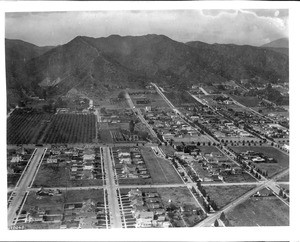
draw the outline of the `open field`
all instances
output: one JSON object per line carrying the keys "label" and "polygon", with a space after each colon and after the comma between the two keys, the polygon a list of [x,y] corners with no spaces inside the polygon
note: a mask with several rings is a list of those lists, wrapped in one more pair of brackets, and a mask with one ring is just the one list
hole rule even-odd
{"label": "open field", "polygon": [[170,156],[174,155],[175,150],[172,146],[168,145],[166,146],[164,145],[160,147],[165,154]]}
{"label": "open field", "polygon": [[290,181],[289,174],[288,172],[288,174],[284,176],[279,178],[277,181],[281,181],[288,182]]}
{"label": "open field", "polygon": [[202,153],[207,153],[216,152],[220,152],[216,147],[212,146],[201,146],[203,145],[199,146],[201,154]]}
{"label": "open field", "polygon": [[15,187],[15,186],[17,183],[21,175],[21,173],[19,174],[7,174],[7,186],[8,188],[12,188]]}
{"label": "open field", "polygon": [[193,205],[197,207],[199,206],[198,204],[192,195],[188,188],[184,187],[173,188],[169,187],[171,188],[157,188],[158,193],[161,195],[162,200],[165,205],[168,205],[170,200],[177,206],[183,206],[184,204]]}
{"label": "open field", "polygon": [[156,156],[153,152],[151,148],[143,148],[142,150],[141,148],[141,153],[145,161],[147,168],[150,173],[152,180],[154,184],[167,183],[182,183],[182,181],[173,167],[168,160],[163,159]]}
{"label": "open field", "polygon": [[71,190],[67,191],[66,196],[66,203],[73,203],[86,201],[90,199],[94,201],[95,202],[103,202],[104,196],[104,190],[102,189],[88,189],[90,190],[85,189],[83,190]]}
{"label": "open field", "polygon": [[207,193],[210,198],[217,204],[218,208],[219,209],[225,206],[229,203],[233,201],[255,187],[255,186],[244,185],[242,186],[205,186],[204,189]]}
{"label": "open field", "polygon": [[269,197],[265,198],[251,197],[245,202],[237,206],[230,212],[226,216],[229,220],[231,226],[289,226],[289,207],[286,205],[276,197]]}
{"label": "open field", "polygon": [[259,106],[260,101],[257,97],[247,96],[239,96],[231,95],[233,99],[245,106],[248,107],[255,107]]}
{"label": "open field", "polygon": [[111,133],[109,129],[101,129],[98,133],[99,137],[101,141],[101,142],[106,143],[113,143],[113,139],[111,135]]}
{"label": "open field", "polygon": [[69,169],[70,171],[70,166],[65,162],[61,162],[58,164],[48,164],[44,162],[43,162],[38,172],[35,180],[33,184],[33,187],[70,187],[77,186],[75,187],[82,186],[100,186],[104,185],[102,179],[86,179],[70,180]]}
{"label": "open field", "polygon": [[256,147],[250,146],[252,147],[231,147],[234,151],[239,152],[244,152],[248,150],[250,150],[256,152],[260,152],[269,157],[271,157],[278,161],[276,162],[278,163],[255,163],[255,166],[262,170],[264,170],[268,171],[268,174],[270,177],[289,167],[289,156],[276,149],[272,147]]}
{"label": "open field", "polygon": [[228,183],[243,182],[255,182],[256,180],[256,179],[252,177],[252,176],[247,173],[244,173],[240,174],[232,174],[224,177],[224,181]]}

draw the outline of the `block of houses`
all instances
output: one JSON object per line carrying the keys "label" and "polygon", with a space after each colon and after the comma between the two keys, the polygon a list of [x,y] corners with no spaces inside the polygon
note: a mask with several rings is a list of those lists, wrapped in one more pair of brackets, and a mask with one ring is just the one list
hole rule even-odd
{"label": "block of houses", "polygon": [[131,189],[128,193],[129,198],[130,197],[135,196],[142,196],[142,191],[138,189]]}

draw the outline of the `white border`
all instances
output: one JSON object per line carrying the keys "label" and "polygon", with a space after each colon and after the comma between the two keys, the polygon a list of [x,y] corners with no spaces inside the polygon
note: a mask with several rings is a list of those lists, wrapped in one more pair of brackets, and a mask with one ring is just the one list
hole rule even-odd
{"label": "white border", "polygon": [[[300,241],[300,233],[298,229],[300,224],[299,202],[299,179],[296,171],[300,171],[297,153],[297,140],[299,132],[297,126],[298,117],[297,113],[299,109],[297,104],[298,98],[299,78],[299,57],[296,55],[299,54],[299,25],[300,21],[299,16],[299,2],[227,2],[223,1],[193,2],[87,2],[65,2],[51,1],[43,2],[15,1],[13,2],[0,2],[0,68],[1,86],[0,90],[2,99],[1,106],[1,134],[1,167],[0,172],[1,176],[0,189],[1,193],[0,206],[0,240],[19,240],[42,241],[46,240],[69,241],[113,241],[117,240],[128,241],[161,241],[165,240],[170,241],[282,241]],[[60,11],[116,10],[156,10],[163,9],[167,10],[178,9],[196,9],[194,8],[219,9],[233,9],[237,8],[246,9],[257,9],[289,8],[290,68],[290,93],[291,107],[290,111],[291,123],[291,142],[292,151],[290,156],[291,202],[290,223],[290,227],[282,227],[208,228],[170,229],[110,230],[54,230],[10,231],[6,229],[6,181],[6,142],[5,138],[6,128],[6,104],[4,39],[5,12]]]}

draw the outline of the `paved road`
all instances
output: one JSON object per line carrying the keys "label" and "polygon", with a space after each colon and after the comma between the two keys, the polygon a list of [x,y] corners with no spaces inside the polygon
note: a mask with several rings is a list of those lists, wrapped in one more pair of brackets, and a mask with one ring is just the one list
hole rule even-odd
{"label": "paved road", "polygon": [[238,205],[246,201],[247,199],[260,190],[265,187],[268,187],[273,184],[275,180],[285,175],[289,172],[289,169],[287,169],[276,175],[271,179],[263,182],[258,186],[246,193],[227,205],[221,210],[220,210],[207,218],[196,225],[193,227],[209,227],[215,220],[219,218],[222,212],[227,212],[231,210]]}
{"label": "paved road", "polygon": [[15,195],[8,209],[8,226],[12,225],[14,217],[16,216],[16,213],[23,199],[26,194],[26,192],[34,176],[35,172],[40,160],[42,157],[46,148],[38,148],[29,165],[17,187],[15,187],[14,191]]}
{"label": "paved road", "polygon": [[152,135],[156,138],[158,139],[157,135],[152,128],[144,118],[144,117],[141,112],[140,109],[135,107],[129,94],[128,93],[127,91],[125,94],[125,98],[128,104],[133,111],[133,112],[137,114],[138,118],[140,119],[142,123],[144,123],[149,130]]}
{"label": "paved road", "polygon": [[105,164],[106,180],[106,185],[108,197],[108,202],[111,219],[110,223],[112,228],[122,228],[121,214],[118,202],[117,194],[116,190],[117,188],[114,177],[114,171],[111,158],[110,152],[110,148],[108,147],[103,147],[103,156]]}

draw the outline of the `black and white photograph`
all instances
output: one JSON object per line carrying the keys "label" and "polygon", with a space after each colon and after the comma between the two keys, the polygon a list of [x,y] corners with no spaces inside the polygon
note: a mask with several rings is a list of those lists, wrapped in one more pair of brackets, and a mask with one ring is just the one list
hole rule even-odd
{"label": "black and white photograph", "polygon": [[249,228],[253,231],[259,227],[278,229],[289,228],[291,223],[290,187],[290,165],[296,161],[290,158],[290,41],[290,7],[246,8],[242,7],[204,8],[198,6],[194,8],[130,9],[112,9],[92,8],[88,10],[23,10],[3,12],[4,20],[3,47],[5,95],[4,99],[6,136],[4,147],[2,183],[7,182],[2,216],[6,216],[6,230],[13,234],[15,230],[40,231],[74,230],[96,231],[138,231],[144,229],[152,231],[199,231],[209,227],[213,232],[235,228]]}

